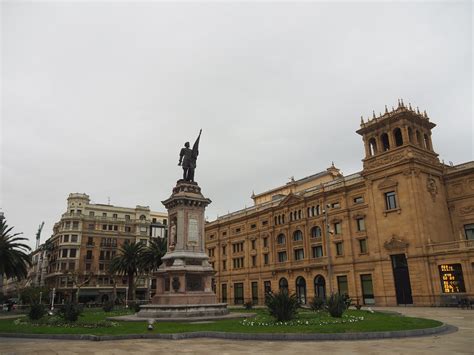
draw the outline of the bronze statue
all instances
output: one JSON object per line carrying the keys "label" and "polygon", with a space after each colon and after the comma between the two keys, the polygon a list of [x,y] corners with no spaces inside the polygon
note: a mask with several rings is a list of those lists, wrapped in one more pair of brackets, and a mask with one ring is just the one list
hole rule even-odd
{"label": "bronze statue", "polygon": [[178,165],[183,167],[183,180],[187,181],[194,182],[194,172],[196,165],[197,157],[199,153],[198,148],[202,129],[201,129],[192,149],[190,149],[190,143],[188,142],[185,143],[185,147],[181,149],[179,161]]}

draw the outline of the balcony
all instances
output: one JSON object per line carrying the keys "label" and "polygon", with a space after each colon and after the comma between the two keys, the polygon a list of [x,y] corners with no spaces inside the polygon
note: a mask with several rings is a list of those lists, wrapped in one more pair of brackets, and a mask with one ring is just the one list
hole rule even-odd
{"label": "balcony", "polygon": [[88,258],[87,254],[85,257],[84,255],[84,262],[92,262],[94,260],[94,256],[89,256]]}
{"label": "balcony", "polygon": [[100,244],[100,247],[103,248],[117,248],[117,244],[116,240],[115,242],[103,242],[103,240]]}
{"label": "balcony", "polygon": [[95,246],[95,242],[87,242],[86,247],[89,248],[94,247]]}

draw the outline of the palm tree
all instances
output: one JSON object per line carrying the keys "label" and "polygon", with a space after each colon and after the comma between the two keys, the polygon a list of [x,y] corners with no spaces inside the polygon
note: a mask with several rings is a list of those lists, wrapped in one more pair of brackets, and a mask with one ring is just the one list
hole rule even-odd
{"label": "palm tree", "polygon": [[20,280],[26,278],[28,274],[28,269],[31,265],[31,259],[28,253],[31,249],[28,245],[22,243],[22,241],[27,241],[27,238],[17,237],[23,233],[12,233],[13,227],[8,227],[5,219],[0,219],[0,287],[3,286],[3,277],[14,278]]}
{"label": "palm tree", "polygon": [[121,246],[120,251],[119,249],[120,254],[113,259],[112,259],[110,267],[111,272],[124,275],[128,278],[128,299],[132,301],[135,297],[134,280],[135,276],[141,272],[142,268],[142,257],[144,246],[142,243],[126,243]]}
{"label": "palm tree", "polygon": [[167,249],[167,238],[151,238],[148,247],[144,249],[142,257],[142,266],[143,270],[147,272],[151,272],[158,269],[162,262],[161,259],[166,253]]}
{"label": "palm tree", "polygon": [[151,287],[151,273],[159,268],[162,262],[162,257],[166,254],[167,248],[167,238],[151,238],[149,244],[143,253],[142,262],[142,267],[144,272],[148,273],[149,283],[146,292],[146,299],[150,299]]}

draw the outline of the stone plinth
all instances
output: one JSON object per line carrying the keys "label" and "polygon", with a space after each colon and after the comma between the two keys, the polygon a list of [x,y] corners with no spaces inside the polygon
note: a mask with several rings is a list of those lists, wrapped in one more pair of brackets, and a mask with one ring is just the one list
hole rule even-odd
{"label": "stone plinth", "polygon": [[212,289],[212,278],[215,273],[208,261],[208,257],[205,252],[204,239],[204,212],[206,207],[211,201],[203,196],[197,183],[180,180],[174,189],[171,197],[163,202],[168,211],[169,222],[168,233],[168,251],[162,259],[163,263],[155,274],[157,281],[156,293],[150,305],[141,306],[138,316],[159,318],[174,317],[187,317],[220,316],[228,313],[226,304],[217,303],[217,298]]}

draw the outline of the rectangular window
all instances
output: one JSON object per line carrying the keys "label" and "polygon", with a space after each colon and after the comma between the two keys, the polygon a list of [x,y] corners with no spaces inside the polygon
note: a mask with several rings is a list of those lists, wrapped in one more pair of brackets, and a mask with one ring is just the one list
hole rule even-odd
{"label": "rectangular window", "polygon": [[255,240],[251,240],[251,246],[252,250],[255,250],[256,248],[256,240],[254,239]]}
{"label": "rectangular window", "polygon": [[118,231],[118,226],[116,225],[114,225],[113,228],[114,231]]}
{"label": "rectangular window", "polygon": [[90,271],[91,269],[91,264],[90,263],[86,263],[85,265],[85,269],[86,271]]}
{"label": "rectangular window", "polygon": [[107,213],[103,212],[105,213],[102,213],[102,217],[107,217]]}
{"label": "rectangular window", "polygon": [[317,245],[312,247],[312,257],[315,258],[319,258],[323,256],[323,249],[321,245]]}
{"label": "rectangular window", "polygon": [[334,232],[336,235],[340,235],[342,232],[342,227],[341,222],[337,222],[333,224],[334,228]]}
{"label": "rectangular window", "polygon": [[222,246],[222,255],[226,255],[226,246]]}
{"label": "rectangular window", "polygon": [[92,258],[92,250],[87,250],[86,254],[86,258],[87,260],[91,260]]}
{"label": "rectangular window", "polygon": [[69,257],[71,258],[75,258],[77,253],[77,250],[75,249],[70,249]]}
{"label": "rectangular window", "polygon": [[222,269],[225,270],[226,270],[226,260],[223,260],[222,263]]}
{"label": "rectangular window", "polygon": [[365,239],[360,239],[359,241],[360,253],[363,254],[367,253],[367,240]]}
{"label": "rectangular window", "polygon": [[295,249],[294,252],[294,259],[296,260],[300,260],[304,259],[304,249]]}
{"label": "rectangular window", "polygon": [[75,212],[80,215],[81,213],[82,215],[82,210],[79,210],[79,209]]}
{"label": "rectangular window", "polygon": [[75,269],[75,264],[74,262],[70,262],[68,266],[68,270],[71,271]]}
{"label": "rectangular window", "polygon": [[355,197],[353,201],[355,205],[356,204],[359,204],[364,202],[364,200],[362,196],[357,196],[359,197]]}
{"label": "rectangular window", "polygon": [[126,233],[130,233],[131,231],[131,227],[129,226],[125,226],[125,231]]}
{"label": "rectangular window", "polygon": [[267,253],[268,254],[264,254],[264,265],[268,265],[269,263],[269,254]]}
{"label": "rectangular window", "polygon": [[252,297],[252,302],[253,304],[257,304],[258,302],[258,282],[253,282],[251,283]]}
{"label": "rectangular window", "polygon": [[125,220],[128,220],[126,221],[130,220],[130,215],[125,215]]}
{"label": "rectangular window", "polygon": [[70,227],[71,223],[69,221],[65,223],[65,227],[66,229],[70,229]]}
{"label": "rectangular window", "polygon": [[386,207],[387,210],[397,209],[396,193],[394,191],[390,191],[390,192],[385,193]]}
{"label": "rectangular window", "polygon": [[87,244],[87,246],[92,246],[94,245],[93,238],[94,237],[88,237]]}
{"label": "rectangular window", "polygon": [[271,292],[271,281],[264,281],[264,290],[265,294],[267,294]]}
{"label": "rectangular window", "polygon": [[111,231],[113,230],[113,225],[108,225],[108,230]]}
{"label": "rectangular window", "polygon": [[441,289],[443,293],[461,293],[465,292],[465,286],[463,276],[462,268],[461,264],[443,264],[438,266],[440,275]]}
{"label": "rectangular window", "polygon": [[221,298],[223,303],[226,303],[227,301],[227,284],[221,284]]}
{"label": "rectangular window", "polygon": [[244,302],[244,288],[243,283],[234,283],[234,304],[243,304]]}
{"label": "rectangular window", "polygon": [[93,224],[88,224],[88,229],[90,230],[94,230],[95,229],[95,225]]}
{"label": "rectangular window", "polygon": [[340,203],[338,202],[333,203],[331,204],[331,208],[340,208]]}
{"label": "rectangular window", "polygon": [[118,218],[118,214],[113,214],[113,218],[116,219]]}
{"label": "rectangular window", "polygon": [[370,274],[366,274],[364,275],[360,275],[362,288],[363,300],[364,304],[368,305],[375,304],[375,303],[372,280],[372,275]]}
{"label": "rectangular window", "polygon": [[67,257],[68,249],[63,249],[62,252],[62,257],[65,258]]}
{"label": "rectangular window", "polygon": [[71,235],[71,242],[76,243],[78,240],[78,235]]}
{"label": "rectangular window", "polygon": [[263,222],[262,220],[262,225],[264,226],[268,225],[268,220],[264,220]]}
{"label": "rectangular window", "polygon": [[78,229],[79,227],[79,222],[75,221],[73,221],[72,226],[73,229]]}
{"label": "rectangular window", "polygon": [[105,256],[104,258],[105,253],[102,249],[100,252],[99,260],[104,260]]}
{"label": "rectangular window", "polygon": [[336,250],[336,255],[340,256],[343,255],[344,251],[343,250],[343,242],[337,242],[336,244],[335,242]]}
{"label": "rectangular window", "polygon": [[61,263],[61,271],[65,271],[66,269],[67,264],[65,263]]}
{"label": "rectangular window", "polygon": [[257,260],[256,255],[253,255],[252,258],[252,266],[255,267],[257,263]]}
{"label": "rectangular window", "polygon": [[94,217],[95,216],[95,212],[94,211],[90,211],[89,214],[90,217]]}
{"label": "rectangular window", "polygon": [[347,276],[345,275],[341,276],[337,276],[338,292],[341,295],[348,295],[348,285]]}
{"label": "rectangular window", "polygon": [[363,218],[358,218],[356,219],[357,227],[357,231],[365,231],[365,219]]}
{"label": "rectangular window", "polygon": [[99,263],[99,271],[103,271],[104,269],[104,264],[103,263]]}
{"label": "rectangular window", "polygon": [[255,229],[256,228],[256,224],[251,224],[251,229]]}
{"label": "rectangular window", "polygon": [[286,251],[280,251],[282,252],[278,252],[278,261],[281,262],[286,262],[287,260],[287,255]]}
{"label": "rectangular window", "polygon": [[105,224],[102,225],[102,230],[107,230],[107,225]]}
{"label": "rectangular window", "polygon": [[268,238],[266,237],[264,238],[263,239],[263,247],[268,247]]}
{"label": "rectangular window", "polygon": [[69,242],[69,235],[64,235],[63,238],[63,242],[65,243]]}
{"label": "rectangular window", "polygon": [[474,240],[474,224],[466,224],[468,225],[464,225],[465,236],[467,240]]}

